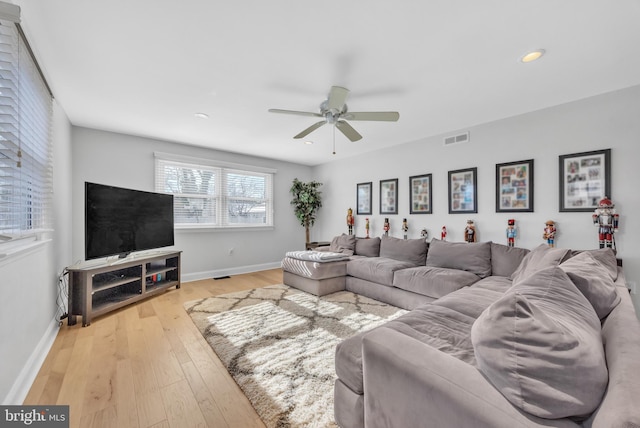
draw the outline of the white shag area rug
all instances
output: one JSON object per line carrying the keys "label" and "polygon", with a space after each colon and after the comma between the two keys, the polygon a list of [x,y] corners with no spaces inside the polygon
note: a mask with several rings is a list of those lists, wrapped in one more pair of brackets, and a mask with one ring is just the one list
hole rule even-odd
{"label": "white shag area rug", "polygon": [[267,427],[335,427],[333,407],[333,386],[336,378],[334,364],[335,346],[344,339],[357,333],[375,327],[408,311],[345,291],[319,297],[282,285],[270,286],[187,302],[183,305],[195,324],[248,398]]}

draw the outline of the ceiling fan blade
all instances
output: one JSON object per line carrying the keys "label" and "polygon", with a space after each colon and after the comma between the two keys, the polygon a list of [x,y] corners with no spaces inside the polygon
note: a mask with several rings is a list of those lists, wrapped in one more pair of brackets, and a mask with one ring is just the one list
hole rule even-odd
{"label": "ceiling fan blade", "polygon": [[366,121],[398,121],[399,117],[399,112],[348,112],[342,115],[343,118],[347,120]]}
{"label": "ceiling fan blade", "polygon": [[314,124],[293,137],[295,139],[299,139],[304,137],[325,124],[327,122],[323,120]]}
{"label": "ceiling fan blade", "polygon": [[349,94],[349,90],[345,88],[337,86],[333,86],[329,94],[327,102],[327,109],[331,111],[331,110],[335,110],[337,112],[341,112],[345,104],[347,98]]}
{"label": "ceiling fan blade", "polygon": [[318,113],[311,112],[297,111],[290,110],[274,109],[270,109],[267,111],[275,113],[280,113],[298,115],[306,116],[319,117],[324,117],[324,116]]}
{"label": "ceiling fan blade", "polygon": [[350,124],[343,120],[338,120],[335,125],[350,141],[359,141],[362,137]]}

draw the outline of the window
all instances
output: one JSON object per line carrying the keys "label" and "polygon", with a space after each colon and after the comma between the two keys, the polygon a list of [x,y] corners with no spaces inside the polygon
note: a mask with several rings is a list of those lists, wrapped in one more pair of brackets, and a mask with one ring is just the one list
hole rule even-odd
{"label": "window", "polygon": [[0,242],[19,237],[30,236],[41,230],[51,228],[52,164],[51,130],[52,112],[52,97],[48,87],[42,76],[19,24],[19,7],[0,1],[0,236]]}
{"label": "window", "polygon": [[220,228],[255,227],[273,226],[273,176],[276,170],[216,162],[204,162],[200,159],[195,159],[179,156],[156,153],[155,178],[157,192],[174,194],[174,221],[177,228],[202,227]]}

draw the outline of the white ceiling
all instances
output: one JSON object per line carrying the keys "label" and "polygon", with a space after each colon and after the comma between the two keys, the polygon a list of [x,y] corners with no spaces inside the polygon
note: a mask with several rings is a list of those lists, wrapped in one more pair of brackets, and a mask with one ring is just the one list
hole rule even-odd
{"label": "white ceiling", "polygon": [[[99,1],[75,0],[13,0],[22,7],[23,25],[57,100],[74,125],[220,149],[313,165],[435,135],[448,134],[475,125],[615,90],[640,84],[640,2],[636,0],[521,0],[446,0],[412,1],[364,0],[311,2],[302,0],[239,1],[217,0],[121,0]],[[347,102],[351,111],[400,111],[399,122],[350,122],[365,138],[355,143],[336,132],[336,155],[332,155],[332,128],[326,125],[307,136],[316,143],[310,146],[291,137],[316,122],[317,118],[269,113],[268,108],[317,111],[332,85],[344,86],[352,91]],[[548,52],[541,60],[526,65],[518,61],[525,52],[542,47]],[[211,115],[209,120],[195,118],[196,111]]]}

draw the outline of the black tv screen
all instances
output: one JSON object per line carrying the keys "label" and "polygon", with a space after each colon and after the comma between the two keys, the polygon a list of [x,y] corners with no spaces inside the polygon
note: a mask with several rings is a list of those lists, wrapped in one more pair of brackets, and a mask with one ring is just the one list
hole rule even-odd
{"label": "black tv screen", "polygon": [[85,258],[89,260],[114,255],[124,257],[131,252],[165,247],[174,245],[173,195],[163,194],[129,189],[93,183],[85,182]]}

